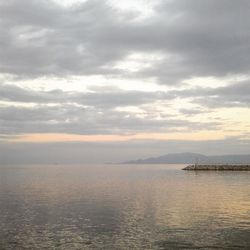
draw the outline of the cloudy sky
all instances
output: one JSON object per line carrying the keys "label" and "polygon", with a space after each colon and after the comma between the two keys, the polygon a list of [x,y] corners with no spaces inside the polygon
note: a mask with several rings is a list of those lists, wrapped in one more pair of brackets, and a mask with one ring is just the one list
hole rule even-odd
{"label": "cloudy sky", "polygon": [[0,2],[0,155],[3,162],[47,159],[62,158],[66,161],[76,160],[89,162],[116,161],[176,152],[189,151],[211,154],[238,153],[249,153],[250,141],[250,2],[246,0],[125,0],[9,0]]}

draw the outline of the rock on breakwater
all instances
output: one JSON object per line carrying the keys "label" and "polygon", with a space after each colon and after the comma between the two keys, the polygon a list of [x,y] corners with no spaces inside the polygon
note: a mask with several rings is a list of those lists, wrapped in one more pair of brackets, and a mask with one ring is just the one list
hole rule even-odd
{"label": "rock on breakwater", "polygon": [[208,170],[219,171],[250,171],[250,164],[248,165],[231,165],[213,164],[206,164],[202,165],[190,165],[182,169],[185,170],[203,170],[210,171]]}

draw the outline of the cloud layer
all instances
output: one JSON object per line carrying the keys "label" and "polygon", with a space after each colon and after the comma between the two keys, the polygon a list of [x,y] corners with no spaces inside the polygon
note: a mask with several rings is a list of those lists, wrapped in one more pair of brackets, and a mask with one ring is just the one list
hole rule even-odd
{"label": "cloud layer", "polygon": [[[250,17],[249,13],[250,2],[246,0],[205,0],[201,2],[196,0],[148,0],[150,11],[148,16],[142,3],[141,9],[126,8],[126,10],[119,8],[119,1],[97,0],[79,1],[66,6],[52,0],[11,0],[0,2],[0,141],[7,141],[24,135],[36,133],[49,133],[87,135],[127,135],[143,133],[190,133],[211,131],[218,136],[225,133],[235,137],[238,144],[244,137],[249,138],[250,124],[249,118],[250,92],[250,45]],[[74,84],[78,87],[70,89]]]}
{"label": "cloud layer", "polygon": [[[66,92],[61,90],[43,91],[37,91],[24,89],[16,86],[8,85],[2,85],[0,88],[0,98],[8,103],[20,103],[14,105],[9,104],[0,108],[0,119],[2,127],[2,133],[7,134],[18,133],[35,133],[42,132],[88,134],[124,134],[140,132],[164,132],[175,131],[179,129],[187,130],[208,129],[214,129],[220,124],[217,122],[193,122],[182,118],[178,118],[178,115],[169,114],[163,110],[152,109],[150,106],[162,106],[167,105],[166,101],[172,100],[176,98],[176,93],[159,91],[155,92],[131,91],[122,91],[118,89],[101,93],[97,92],[87,92],[83,93],[75,92]],[[119,109],[128,107],[128,111]],[[137,111],[132,110],[137,107]]]}
{"label": "cloud layer", "polygon": [[[250,3],[246,0],[232,1],[234,0],[204,1],[198,4],[196,0],[164,1],[159,1],[154,6],[154,15],[142,20],[138,19],[139,13],[132,10],[123,12],[111,5],[108,1],[98,0],[91,0],[67,7],[62,6],[51,0],[26,0],[21,2],[17,0],[1,1],[0,8],[1,21],[0,25],[1,37],[0,68],[1,72],[29,78],[47,75],[58,75],[56,76],[98,74],[121,77],[125,75],[144,78],[151,77],[157,79],[159,83],[170,85],[189,78],[199,76],[211,76],[222,77],[230,75],[249,74],[249,45],[250,39],[249,34],[250,20],[249,13]],[[147,68],[132,73],[125,70],[117,69],[115,65],[134,53],[144,53],[146,61],[148,54],[153,55],[160,53],[161,59],[154,62]]]}

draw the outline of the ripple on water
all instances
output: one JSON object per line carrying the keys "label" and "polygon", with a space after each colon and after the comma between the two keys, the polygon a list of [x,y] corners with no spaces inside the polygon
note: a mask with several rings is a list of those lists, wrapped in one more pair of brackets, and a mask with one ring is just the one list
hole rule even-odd
{"label": "ripple on water", "polygon": [[36,166],[0,167],[0,249],[165,249],[250,249],[250,175],[243,173],[193,173],[181,171],[182,166],[109,166]]}

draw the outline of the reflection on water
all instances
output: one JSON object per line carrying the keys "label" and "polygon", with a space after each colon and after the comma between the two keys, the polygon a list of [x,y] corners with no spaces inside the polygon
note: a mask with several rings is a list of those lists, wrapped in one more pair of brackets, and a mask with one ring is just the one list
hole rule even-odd
{"label": "reflection on water", "polygon": [[0,166],[0,249],[250,249],[250,172],[190,172],[180,170],[183,166],[163,165],[133,166],[122,165],[84,166],[56,166]]}

